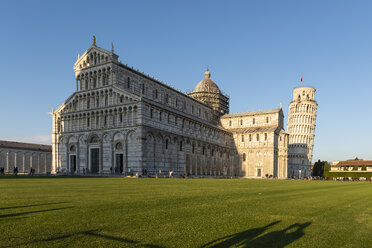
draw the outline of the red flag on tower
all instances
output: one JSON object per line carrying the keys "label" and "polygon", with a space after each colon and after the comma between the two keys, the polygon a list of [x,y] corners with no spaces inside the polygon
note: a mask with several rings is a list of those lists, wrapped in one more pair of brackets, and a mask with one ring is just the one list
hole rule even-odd
{"label": "red flag on tower", "polygon": [[301,78],[301,82],[303,82],[303,75]]}

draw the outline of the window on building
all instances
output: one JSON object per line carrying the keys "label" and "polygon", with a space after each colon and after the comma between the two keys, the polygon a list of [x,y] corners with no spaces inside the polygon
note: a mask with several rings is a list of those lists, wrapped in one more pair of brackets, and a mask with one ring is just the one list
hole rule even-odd
{"label": "window on building", "polygon": [[256,140],[259,141],[259,134],[256,134]]}
{"label": "window on building", "polygon": [[266,142],[267,140],[267,133],[264,134],[265,140]]}
{"label": "window on building", "polygon": [[183,109],[186,110],[186,100],[184,103]]}
{"label": "window on building", "polygon": [[199,107],[198,112],[199,117],[201,114],[201,109]]}
{"label": "window on building", "polygon": [[108,104],[108,95],[105,95],[105,106],[109,105]]}
{"label": "window on building", "polygon": [[266,123],[269,123],[269,117],[266,117]]}
{"label": "window on building", "polygon": [[166,149],[168,149],[168,139],[166,139],[165,146]]}
{"label": "window on building", "polygon": [[123,117],[121,113],[119,113],[120,118],[120,122],[121,124],[123,120],[122,116]]}
{"label": "window on building", "polygon": [[158,91],[159,90],[155,89],[155,99],[158,99]]}
{"label": "window on building", "polygon": [[145,94],[145,84],[142,84],[141,86],[141,90],[142,94]]}
{"label": "window on building", "polygon": [[153,109],[150,109],[150,118],[153,118]]}
{"label": "window on building", "polygon": [[253,135],[249,134],[249,139],[250,143],[252,140],[252,136]]}
{"label": "window on building", "polygon": [[252,123],[253,124],[255,124],[255,118],[253,118]]}
{"label": "window on building", "polygon": [[167,118],[168,116],[167,120],[169,124],[170,122],[170,115],[169,112]]}
{"label": "window on building", "polygon": [[232,126],[232,121],[230,119],[229,124],[229,126]]}
{"label": "window on building", "polygon": [[175,117],[175,125],[179,124],[178,123],[178,117]]}
{"label": "window on building", "polygon": [[165,99],[166,103],[169,103],[169,96],[170,95],[166,94]]}
{"label": "window on building", "polygon": [[162,112],[159,112],[159,121],[162,121]]}
{"label": "window on building", "polygon": [[90,127],[90,117],[88,117],[87,120],[87,126]]}
{"label": "window on building", "polygon": [[181,140],[180,142],[180,150],[181,152],[183,148],[183,144]]}
{"label": "window on building", "polygon": [[211,151],[211,155],[213,158],[214,154],[214,149],[212,149]]}
{"label": "window on building", "polygon": [[245,161],[246,161],[246,153],[243,153],[243,157],[242,160]]}
{"label": "window on building", "polygon": [[241,142],[244,142],[244,135],[241,135]]}
{"label": "window on building", "polygon": [[240,123],[242,126],[243,124],[243,120],[241,118]]}
{"label": "window on building", "polygon": [[88,97],[87,104],[87,109],[90,109],[90,99]]}
{"label": "window on building", "polygon": [[130,84],[130,77],[127,77],[127,88],[129,89],[131,85]]}
{"label": "window on building", "polygon": [[108,125],[107,124],[107,116],[104,116],[104,126]]}

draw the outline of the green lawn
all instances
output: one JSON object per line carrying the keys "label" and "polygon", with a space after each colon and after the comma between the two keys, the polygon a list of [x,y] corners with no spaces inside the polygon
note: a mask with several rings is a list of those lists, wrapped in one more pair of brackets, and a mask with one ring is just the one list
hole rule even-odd
{"label": "green lawn", "polygon": [[0,247],[237,247],[372,247],[372,182],[343,182],[224,179],[135,179],[111,178],[0,178]]}

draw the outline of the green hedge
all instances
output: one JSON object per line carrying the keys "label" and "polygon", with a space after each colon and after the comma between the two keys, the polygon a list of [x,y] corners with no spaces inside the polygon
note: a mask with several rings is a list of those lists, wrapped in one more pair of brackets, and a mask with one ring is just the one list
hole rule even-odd
{"label": "green hedge", "polygon": [[352,171],[348,172],[335,172],[325,171],[324,174],[324,176],[329,178],[331,179],[335,177],[343,177],[358,178],[363,177],[367,179],[368,181],[372,176],[372,172],[356,172]]}

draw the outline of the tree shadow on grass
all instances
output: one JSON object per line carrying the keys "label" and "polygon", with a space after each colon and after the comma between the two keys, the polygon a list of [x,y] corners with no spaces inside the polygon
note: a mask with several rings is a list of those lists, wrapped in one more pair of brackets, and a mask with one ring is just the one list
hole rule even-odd
{"label": "tree shadow on grass", "polygon": [[38,204],[24,205],[20,206],[4,207],[0,208],[0,210],[14,209],[18,208],[22,208],[33,207],[39,206],[52,205],[59,204],[70,203],[68,202],[56,202],[54,203],[42,203]]}
{"label": "tree shadow on grass", "polygon": [[97,231],[87,231],[82,233],[84,234],[100,238],[102,238],[117,241],[118,241],[124,244],[123,245],[127,244],[131,244],[135,245],[136,244],[142,246],[140,247],[157,248],[162,248],[164,247],[152,244],[146,244],[142,243],[139,241],[137,241],[125,238],[117,237],[105,234],[101,234],[96,232]]}
{"label": "tree shadow on grass", "polygon": [[216,248],[235,247],[250,248],[261,247],[275,247],[280,248],[284,247],[297,240],[304,236],[304,229],[309,226],[312,222],[307,222],[302,224],[298,223],[291,225],[284,229],[277,231],[273,231],[262,235],[263,233],[276,224],[281,221],[277,221],[269,224],[263,227],[250,229],[242,232],[220,238],[212,241],[200,247],[203,248]]}
{"label": "tree shadow on grass", "polygon": [[74,207],[62,207],[60,208],[55,208],[43,210],[29,211],[25,212],[17,213],[6,214],[0,215],[0,219],[2,218],[13,217],[25,215],[36,213],[40,213],[45,212],[54,211],[66,209],[72,208]]}
{"label": "tree shadow on grass", "polygon": [[129,239],[100,233],[101,229],[93,229],[95,230],[90,230],[78,232],[75,233],[62,235],[39,240],[37,240],[25,243],[14,244],[10,246],[6,246],[3,248],[8,247],[14,247],[21,246],[42,242],[46,242],[57,241],[73,237],[80,236],[87,236],[105,239],[120,242],[120,247],[126,247],[130,245],[149,248],[164,248],[164,247],[152,244],[143,243],[139,241]]}

